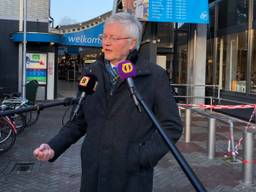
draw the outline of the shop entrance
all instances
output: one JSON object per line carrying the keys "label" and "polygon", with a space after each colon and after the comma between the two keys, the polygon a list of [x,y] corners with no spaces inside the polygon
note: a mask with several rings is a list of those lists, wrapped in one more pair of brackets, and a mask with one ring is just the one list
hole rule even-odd
{"label": "shop entrance", "polygon": [[57,66],[57,98],[71,97],[75,97],[77,92],[78,84],[85,67],[90,64],[94,62],[99,54],[100,54],[101,50],[100,48],[85,47],[69,46],[60,46],[62,47],[58,47]]}

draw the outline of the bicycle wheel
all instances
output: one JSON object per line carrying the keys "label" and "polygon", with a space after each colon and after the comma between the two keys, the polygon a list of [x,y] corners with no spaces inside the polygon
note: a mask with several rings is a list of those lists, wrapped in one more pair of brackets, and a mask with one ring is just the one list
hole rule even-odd
{"label": "bicycle wheel", "polygon": [[0,154],[1,154],[7,151],[14,145],[16,138],[16,134],[13,129],[12,126],[6,118],[2,117],[1,119],[0,117]]}
{"label": "bicycle wheel", "polygon": [[[16,130],[18,135],[19,134],[22,133],[24,130],[26,126],[26,115],[22,114],[14,114],[8,117],[12,119],[11,120],[15,123]],[[15,109],[15,106],[8,105],[10,106],[5,105],[4,108],[4,110],[11,110]]]}
{"label": "bicycle wheel", "polygon": [[17,134],[19,134],[23,132],[26,126],[26,117],[22,114],[13,114],[15,115],[11,116],[12,122],[13,120],[16,126]]}
{"label": "bicycle wheel", "polygon": [[37,121],[39,117],[40,111],[29,111],[31,112],[27,112],[26,115],[26,127],[28,127],[32,125],[37,122]]}

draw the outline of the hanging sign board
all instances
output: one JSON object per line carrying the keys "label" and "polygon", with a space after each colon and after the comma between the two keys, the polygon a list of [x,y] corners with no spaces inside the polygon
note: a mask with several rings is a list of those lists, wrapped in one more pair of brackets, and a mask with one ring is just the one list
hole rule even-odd
{"label": "hanging sign board", "polygon": [[101,47],[101,41],[99,37],[99,35],[103,33],[103,27],[104,23],[102,23],[88,29],[83,30],[78,32],[65,33],[62,38],[61,40],[61,44],[66,45],[86,46],[95,47]]}
{"label": "hanging sign board", "polygon": [[133,14],[138,18],[144,21],[161,22],[167,22],[188,23],[207,24],[209,19],[208,8],[208,0],[123,0],[122,3],[123,3],[124,11],[129,12]]}

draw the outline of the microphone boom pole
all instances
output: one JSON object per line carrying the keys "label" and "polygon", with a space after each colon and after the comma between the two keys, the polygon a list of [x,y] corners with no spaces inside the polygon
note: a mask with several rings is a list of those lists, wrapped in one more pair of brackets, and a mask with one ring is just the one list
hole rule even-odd
{"label": "microphone boom pole", "polygon": [[168,137],[161,126],[159,122],[156,118],[152,111],[149,108],[144,101],[141,95],[136,91],[135,86],[133,90],[134,92],[134,94],[137,98],[139,102],[145,111],[148,116],[152,121],[156,127],[158,129],[157,130],[164,141],[175,158],[179,164],[183,171],[186,175],[196,190],[196,191],[201,192],[206,192],[206,190],[192,169],[179,151],[176,146]]}
{"label": "microphone boom pole", "polygon": [[142,97],[137,91],[132,78],[134,76],[136,76],[136,71],[135,66],[128,60],[126,60],[119,63],[118,68],[119,75],[121,79],[126,80],[130,93],[137,107],[140,107],[139,103],[141,104],[147,115],[152,121],[160,135],[166,144],[178,163],[196,190],[196,191],[201,192],[206,192],[206,190],[192,169],[179,151],[176,146],[168,137],[161,126],[159,122],[153,113],[148,106],[147,106]]}
{"label": "microphone boom pole", "polygon": [[55,102],[47,103],[44,104],[40,103],[36,105],[22,108],[10,110],[6,110],[0,111],[0,117],[5,116],[7,116],[22,113],[33,111],[40,111],[46,108],[48,108],[62,105],[66,106],[71,105],[77,102],[77,99],[71,98],[66,98],[63,100]]}

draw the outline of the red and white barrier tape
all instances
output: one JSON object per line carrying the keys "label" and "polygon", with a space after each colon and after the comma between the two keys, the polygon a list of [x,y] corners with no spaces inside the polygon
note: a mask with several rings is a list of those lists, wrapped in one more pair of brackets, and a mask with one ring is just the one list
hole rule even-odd
{"label": "red and white barrier tape", "polygon": [[[245,128],[245,130],[246,132],[248,128],[253,127],[251,128],[256,128],[255,126],[253,126],[251,122],[252,122],[253,117],[255,117],[256,119],[256,106],[253,111],[247,124]],[[238,142],[235,147],[235,151],[238,155],[238,149],[241,145],[243,141],[243,137],[241,137],[238,141]]]}
{"label": "red and white barrier tape", "polygon": [[240,105],[213,105],[197,104],[179,104],[179,106],[184,107],[182,106],[186,107],[190,107],[204,109],[243,109],[252,108],[256,108],[256,104],[252,104]]}
{"label": "red and white barrier tape", "polygon": [[[256,128],[255,126],[253,126],[251,122],[252,122],[254,116],[256,119],[256,104],[237,105],[214,105],[196,104],[179,104],[179,106],[181,109],[185,109],[182,107],[189,107],[203,109],[243,109],[254,108],[254,109],[246,126],[245,129],[246,130],[251,127],[252,128]],[[233,152],[231,149],[231,134],[229,137],[228,143],[227,156],[231,156],[234,157],[239,154],[238,151],[238,150],[241,145],[243,141],[243,137],[241,137],[238,141],[238,142],[235,146],[235,148]]]}

